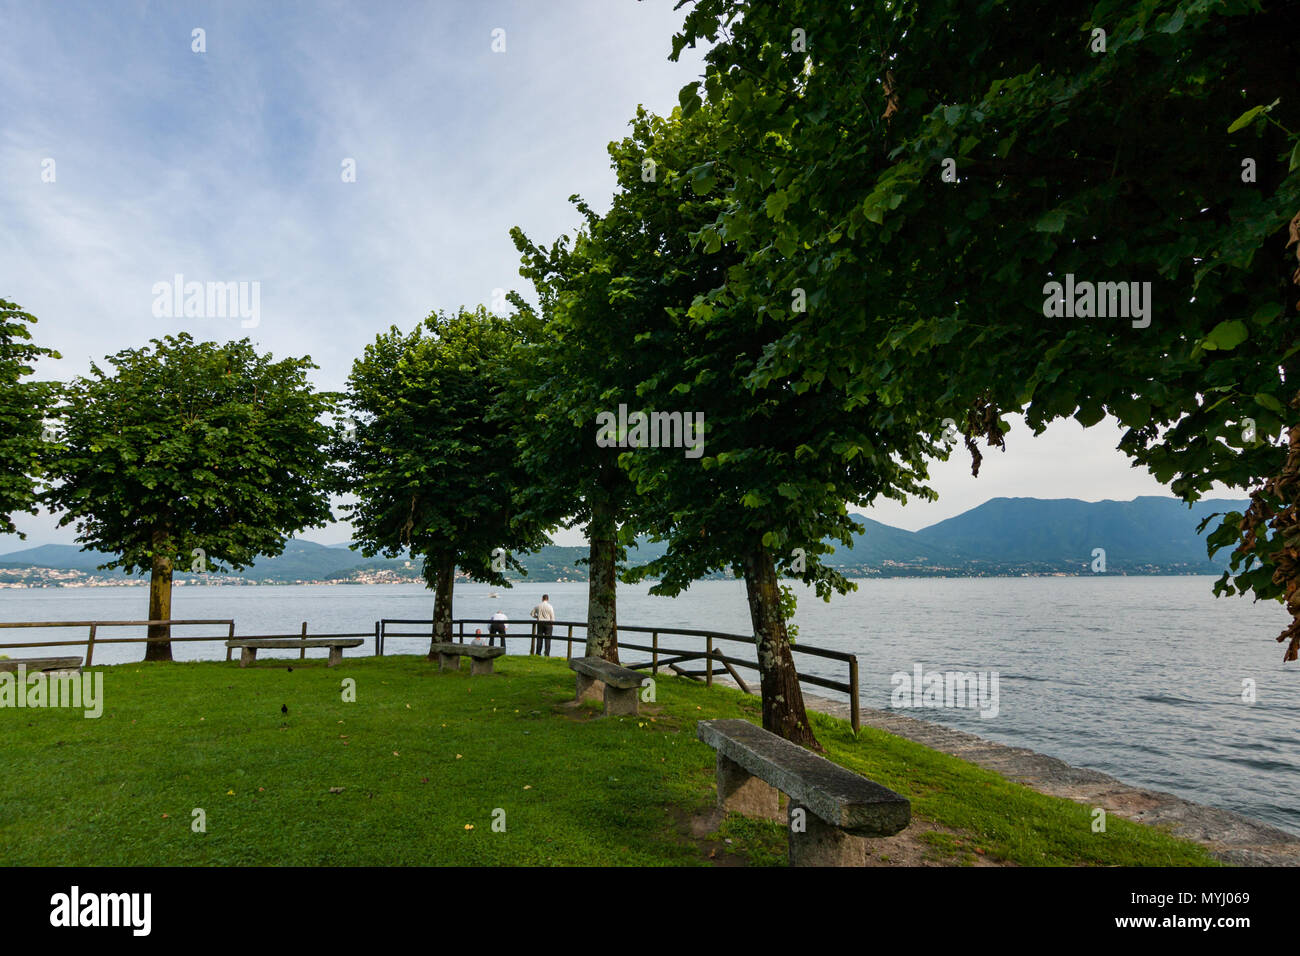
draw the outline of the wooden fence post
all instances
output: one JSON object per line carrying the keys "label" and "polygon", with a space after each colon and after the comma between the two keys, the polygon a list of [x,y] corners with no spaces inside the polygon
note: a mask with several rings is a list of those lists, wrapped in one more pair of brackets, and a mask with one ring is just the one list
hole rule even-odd
{"label": "wooden fence post", "polygon": [[92,664],[93,660],[94,646],[97,629],[97,625],[92,623],[90,627],[87,645],[87,653],[85,667],[89,668]]}
{"label": "wooden fence post", "polygon": [[850,668],[850,690],[851,722],[855,734],[861,730],[860,713],[858,660],[856,655],[852,655],[849,662]]}

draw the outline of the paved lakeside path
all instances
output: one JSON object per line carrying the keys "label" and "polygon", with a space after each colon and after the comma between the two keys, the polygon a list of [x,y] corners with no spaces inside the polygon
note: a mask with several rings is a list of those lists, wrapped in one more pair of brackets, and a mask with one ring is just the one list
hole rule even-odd
{"label": "paved lakeside path", "polygon": [[[1215,858],[1231,866],[1300,866],[1300,837],[1240,814],[1191,802],[1172,794],[1131,786],[1104,773],[1076,767],[1029,749],[996,743],[966,732],[889,711],[863,707],[860,722],[977,765],[1045,794],[1100,808],[1124,818],[1149,825],[1166,827],[1173,835],[1205,846]],[[850,704],[805,694],[807,707],[849,721]]]}

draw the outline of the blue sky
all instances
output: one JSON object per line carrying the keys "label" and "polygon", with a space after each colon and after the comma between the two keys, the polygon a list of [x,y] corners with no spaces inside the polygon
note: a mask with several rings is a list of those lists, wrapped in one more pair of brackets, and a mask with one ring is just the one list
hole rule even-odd
{"label": "blue sky", "polygon": [[[518,224],[532,238],[549,241],[578,223],[567,196],[578,193],[603,210],[614,185],[605,144],[623,136],[638,104],[666,113],[700,69],[696,53],[669,63],[670,39],[682,19],[670,0],[499,0],[345,3],[22,3],[0,0],[0,294],[38,316],[37,338],[63,355],[40,368],[42,376],[67,380],[107,354],[177,331],[217,340],[247,336],[274,354],[310,354],[320,367],[318,385],[339,389],[362,348],[390,324],[410,328],[433,309],[490,303],[495,289],[527,289],[507,230]],[[1107,423],[1087,432],[1067,422],[1035,440],[1018,427],[1007,454],[992,453],[978,482],[971,479],[965,454],[935,468],[939,504],[877,507],[871,516],[907,528],[921,527],[999,495],[1101,499],[1167,493],[1113,450],[1119,431]],[[187,281],[260,283],[258,326],[244,329],[237,318],[160,318],[153,315],[153,286],[180,273]],[[73,540],[47,516],[18,517],[31,543]],[[347,539],[347,528],[334,527],[305,535],[329,543]],[[342,182],[342,163],[355,160],[356,182]],[[194,29],[205,30],[206,53],[192,50]],[[0,553],[27,546],[0,536]],[[497,29],[504,30],[505,52],[492,51]],[[55,182],[41,181],[52,158]]]}

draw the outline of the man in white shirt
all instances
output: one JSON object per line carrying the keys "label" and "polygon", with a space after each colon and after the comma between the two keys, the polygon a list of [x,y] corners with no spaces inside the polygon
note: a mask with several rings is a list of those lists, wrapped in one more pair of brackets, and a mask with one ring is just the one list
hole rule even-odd
{"label": "man in white shirt", "polygon": [[490,627],[489,642],[489,647],[495,642],[496,636],[500,635],[501,646],[505,648],[505,636],[507,632],[507,616],[499,610],[492,615]]}
{"label": "man in white shirt", "polygon": [[555,620],[555,614],[553,606],[549,602],[549,595],[544,594],[541,602],[531,610],[530,616],[538,621],[536,628],[535,652],[546,656],[550,656],[553,624]]}

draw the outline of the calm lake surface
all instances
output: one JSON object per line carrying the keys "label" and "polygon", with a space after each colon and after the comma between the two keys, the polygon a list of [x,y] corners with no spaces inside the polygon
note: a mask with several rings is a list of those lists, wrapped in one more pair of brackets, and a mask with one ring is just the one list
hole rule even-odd
{"label": "calm lake surface", "polygon": [[[904,713],[966,730],[999,742],[1029,748],[1142,785],[1237,811],[1300,834],[1300,812],[1293,799],[1300,776],[1300,667],[1281,663],[1282,647],[1273,640],[1288,619],[1281,607],[1238,598],[1213,598],[1210,577],[1078,577],[861,580],[858,591],[823,603],[809,591],[799,595],[799,642],[858,654],[863,705],[888,709],[896,672],[931,671],[997,672],[998,716],[984,720],[973,708],[910,709]],[[418,585],[183,587],[175,590],[173,618],[234,618],[239,635],[295,633],[306,620],[312,633],[370,631],[379,617],[430,619],[433,596]],[[651,597],[644,586],[619,588],[621,624],[748,632],[749,618],[742,581],[701,581],[679,599]],[[133,620],[146,615],[147,588],[0,590],[0,620]],[[499,609],[518,623],[546,591],[562,620],[586,620],[586,583],[526,583],[507,589],[459,583],[456,590],[455,616],[482,619]],[[141,660],[141,645],[96,645],[96,665]],[[224,647],[216,641],[173,645],[180,660],[224,658]],[[796,655],[801,672],[846,680],[845,664]],[[0,631],[0,641],[85,638],[82,631]],[[387,653],[422,653],[428,639],[388,639]],[[13,657],[58,654],[58,649],[4,651]],[[1243,702],[1243,681],[1254,681],[1255,703]],[[558,628],[553,654],[564,655],[563,628]],[[115,636],[142,636],[141,631],[114,629]],[[511,651],[523,653],[527,644],[511,641]],[[370,641],[350,654],[374,652]],[[212,627],[179,633],[218,634]],[[752,659],[752,650],[728,652]],[[841,696],[809,686],[809,692]]]}

